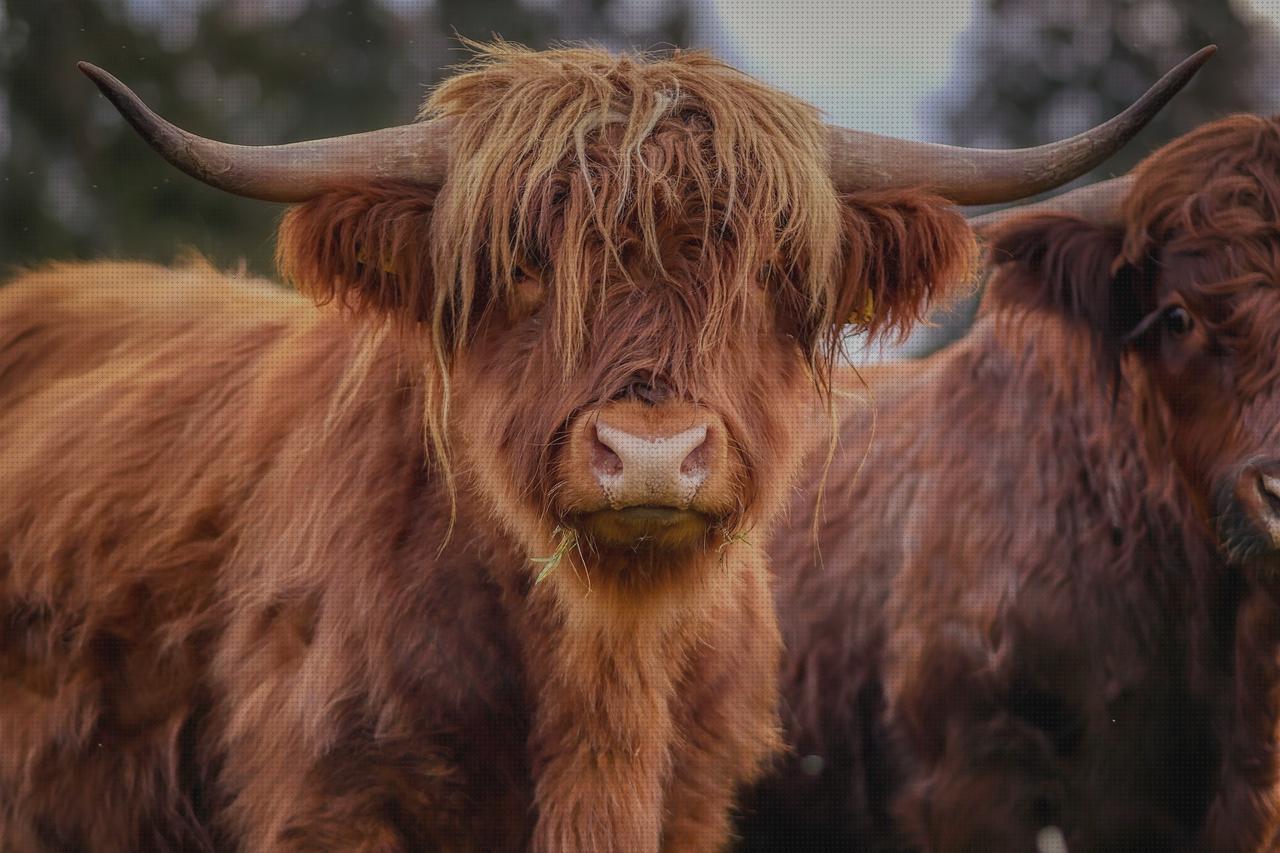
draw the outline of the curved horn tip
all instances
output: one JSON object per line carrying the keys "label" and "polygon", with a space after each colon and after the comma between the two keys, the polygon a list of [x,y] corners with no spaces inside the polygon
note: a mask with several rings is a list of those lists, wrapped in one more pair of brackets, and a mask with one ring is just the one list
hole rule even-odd
{"label": "curved horn tip", "polygon": [[1212,56],[1219,50],[1215,44],[1210,44],[1200,49],[1179,63],[1164,76],[1168,78],[1177,78],[1188,82]]}
{"label": "curved horn tip", "polygon": [[[78,61],[77,67],[99,90],[106,97],[123,112],[127,109],[134,108],[141,103],[133,92],[126,85],[113,75],[100,67],[86,61]],[[125,117],[130,117],[126,112]]]}
{"label": "curved horn tip", "polygon": [[1202,63],[1212,56],[1217,52],[1218,48],[1217,44],[1210,44],[1203,47],[1190,57],[1187,61],[1195,61]]}
{"label": "curved horn tip", "polygon": [[119,81],[112,75],[103,69],[89,62],[81,60],[77,62],[77,69],[86,76],[100,88],[114,84],[119,85]]}

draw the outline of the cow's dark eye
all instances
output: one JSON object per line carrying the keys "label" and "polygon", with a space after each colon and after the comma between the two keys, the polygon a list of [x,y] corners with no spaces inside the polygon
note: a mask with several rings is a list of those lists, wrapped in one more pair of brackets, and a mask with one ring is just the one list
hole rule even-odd
{"label": "cow's dark eye", "polygon": [[1163,324],[1170,335],[1176,338],[1185,336],[1193,329],[1194,321],[1190,313],[1184,308],[1180,306],[1170,306],[1162,315]]}
{"label": "cow's dark eye", "polygon": [[524,317],[536,313],[542,306],[545,300],[545,289],[541,277],[527,266],[522,266],[512,271],[511,309],[513,317]]}

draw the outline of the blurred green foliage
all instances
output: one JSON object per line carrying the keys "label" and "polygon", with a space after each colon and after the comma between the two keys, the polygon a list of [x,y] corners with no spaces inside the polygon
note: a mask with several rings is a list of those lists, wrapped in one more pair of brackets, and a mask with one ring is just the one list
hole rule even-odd
{"label": "blurred green foliage", "polygon": [[83,58],[109,70],[133,88],[160,114],[201,135],[246,144],[271,144],[373,129],[412,120],[428,86],[467,55],[455,36],[487,39],[495,34],[539,48],[557,40],[589,40],[616,47],[684,42],[688,20],[684,3],[666,3],[656,15],[621,15],[610,0],[573,0],[556,4],[493,0],[222,0],[0,0],[0,269],[49,259],[123,257],[171,261],[182,247],[193,247],[224,268],[245,259],[255,272],[270,273],[274,227],[284,207],[232,197],[190,179],[165,164],[123,122],[74,65]]}
{"label": "blurred green foliage", "polygon": [[1250,17],[1247,3],[1222,0],[986,0],[963,42],[953,90],[966,93],[948,104],[948,125],[955,144],[991,147],[1025,146],[1043,143],[1084,130],[1120,112],[1174,65],[1206,44],[1216,43],[1220,50],[1195,78],[1132,143],[1082,182],[1124,172],[1154,148],[1199,125],[1232,112],[1262,108],[1268,100],[1255,83],[1259,60],[1265,58],[1270,25]]}

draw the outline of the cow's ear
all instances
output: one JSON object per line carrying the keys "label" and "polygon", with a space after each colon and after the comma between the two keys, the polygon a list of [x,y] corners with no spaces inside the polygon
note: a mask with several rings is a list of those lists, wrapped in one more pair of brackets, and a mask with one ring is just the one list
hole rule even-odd
{"label": "cow's ear", "polygon": [[334,302],[351,310],[377,312],[408,320],[421,320],[430,317],[432,281],[430,228],[436,193],[433,189],[407,184],[389,183],[334,190],[288,210],[279,229],[276,258],[281,274],[301,292],[321,303]]}
{"label": "cow's ear", "polygon": [[842,228],[844,243],[844,271],[836,307],[837,319],[873,333],[893,329],[905,334],[926,309],[930,299],[970,281],[976,256],[976,245],[968,225],[954,206],[940,197],[916,190],[869,190],[846,194],[841,199]]}
{"label": "cow's ear", "polygon": [[987,253],[993,271],[988,286],[988,298],[993,305],[1049,311],[1087,325],[1099,341],[1113,347],[1118,346],[1144,313],[1140,304],[1143,278],[1148,272],[1124,261],[1124,229],[1118,225],[1101,225],[1064,215],[1042,214],[1013,219],[990,232]]}

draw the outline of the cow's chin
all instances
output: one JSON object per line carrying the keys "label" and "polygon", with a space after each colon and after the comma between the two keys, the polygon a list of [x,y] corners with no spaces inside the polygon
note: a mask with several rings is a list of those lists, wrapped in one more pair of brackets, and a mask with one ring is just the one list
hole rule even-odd
{"label": "cow's chin", "polygon": [[617,509],[606,508],[575,515],[570,522],[597,551],[615,553],[661,553],[676,554],[707,547],[718,519],[697,510],[658,505],[640,505]]}

